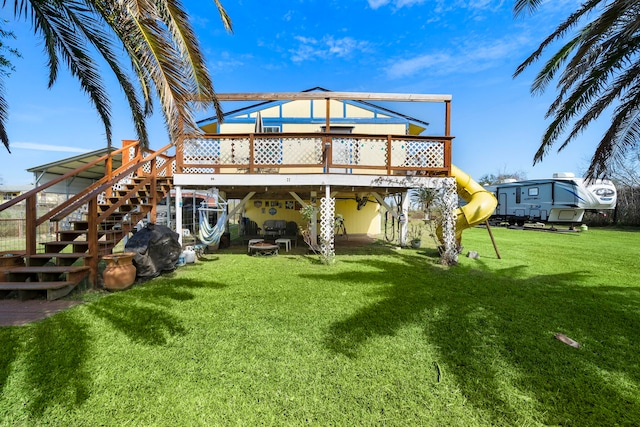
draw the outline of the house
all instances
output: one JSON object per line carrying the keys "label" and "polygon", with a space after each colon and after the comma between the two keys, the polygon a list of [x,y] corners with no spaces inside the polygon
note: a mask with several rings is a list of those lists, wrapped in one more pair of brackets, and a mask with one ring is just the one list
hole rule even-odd
{"label": "house", "polygon": [[29,185],[15,186],[17,185],[0,185],[0,201],[4,202],[11,200],[16,197],[20,196],[21,194],[25,193],[33,188],[33,186]]}
{"label": "house", "polygon": [[[450,132],[451,95],[334,92],[317,88],[305,92],[217,94],[220,102],[241,101],[250,105],[227,113],[222,124],[212,117],[199,122],[204,134],[183,134],[170,144],[154,151],[141,147],[138,141],[124,140],[122,148],[93,153],[72,170],[63,167],[80,159],[47,165],[38,174],[49,178],[34,189],[0,205],[0,212],[21,205],[25,211],[24,267],[5,270],[5,282],[0,281],[0,293],[16,290],[27,292],[46,290],[48,298],[59,298],[85,278],[95,285],[98,279],[98,261],[107,254],[144,218],[154,223],[158,218],[158,204],[175,191],[175,229],[183,236],[182,191],[213,193],[218,200],[239,200],[232,209],[219,209],[219,218],[241,215],[257,225],[271,219],[302,224],[301,208],[311,212],[312,242],[319,236],[323,253],[333,254],[335,217],[341,216],[350,234],[376,234],[380,232],[379,212],[382,205],[401,223],[400,244],[406,243],[409,189],[421,187],[442,189],[444,207],[441,233],[443,263],[455,263],[461,231],[485,220],[495,209],[496,199],[451,163],[452,136]],[[378,105],[383,102],[406,102],[433,103],[442,107],[444,130],[440,135],[422,135],[429,124]],[[68,190],[69,200],[43,212],[38,207],[38,199],[53,188]],[[34,275],[51,279],[46,281],[24,281]],[[70,191],[79,179],[83,183],[72,196]],[[393,194],[398,206],[389,206],[386,201]],[[458,209],[458,195],[468,204]],[[55,231],[54,235],[37,232],[42,228]]]}
{"label": "house", "polygon": [[[219,101],[253,101],[257,103],[227,113],[222,123],[213,117],[198,122],[205,135],[186,136],[179,142],[173,184],[178,188],[215,188],[223,198],[242,200],[235,210],[259,225],[270,218],[301,222],[298,208],[310,205],[317,207],[318,221],[326,229],[317,231],[324,241],[333,241],[333,223],[336,216],[342,216],[349,234],[380,234],[380,204],[401,220],[408,212],[407,190],[418,187],[446,188],[454,206],[456,181],[452,179],[451,150],[452,137],[449,133],[450,95],[386,94],[335,92],[316,87],[308,91],[292,93],[219,94]],[[443,105],[445,135],[422,136],[429,123],[393,111],[377,104],[383,101],[400,102],[435,102]],[[386,204],[386,196],[399,195],[401,211]],[[406,229],[401,234],[401,243],[405,243]],[[329,206],[322,206],[322,200],[330,200]]]}

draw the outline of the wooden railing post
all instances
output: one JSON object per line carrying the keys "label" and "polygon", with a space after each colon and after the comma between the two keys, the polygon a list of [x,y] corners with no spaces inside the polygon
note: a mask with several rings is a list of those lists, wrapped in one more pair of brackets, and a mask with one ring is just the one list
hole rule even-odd
{"label": "wooden railing post", "polygon": [[387,175],[391,175],[392,173],[391,165],[392,141],[392,135],[387,135]]}
{"label": "wooden railing post", "polygon": [[444,141],[444,166],[447,170],[447,176],[451,175],[452,153],[452,140],[453,139],[449,138]]}
{"label": "wooden railing post", "polygon": [[445,127],[444,132],[447,137],[451,135],[451,101],[449,101],[451,100],[445,101]]}
{"label": "wooden railing post", "polygon": [[37,194],[33,194],[25,200],[25,204],[26,213],[25,217],[26,239],[25,243],[26,245],[26,255],[32,255],[36,254],[37,238],[37,202],[36,204]]}
{"label": "wooden railing post", "polygon": [[97,219],[98,215],[97,202],[97,197],[92,197],[88,202],[88,223],[87,236],[88,246],[90,274],[90,281],[93,287],[96,288],[98,277],[98,270],[99,256],[98,235],[98,224]]}
{"label": "wooden railing post", "polygon": [[331,111],[330,106],[331,99],[327,97],[325,100],[326,101],[325,110],[326,115],[325,120],[325,132],[330,133],[330,115]]}
{"label": "wooden railing post", "polygon": [[329,173],[330,169],[332,165],[332,137],[330,134],[326,133],[323,138],[323,152],[325,173]]}
{"label": "wooden railing post", "polygon": [[[105,175],[109,181],[112,179],[113,167],[113,160],[112,153],[109,149],[109,152],[107,153],[107,157],[105,161]],[[112,195],[112,188],[110,187],[106,189],[105,193],[107,198],[110,198]]]}
{"label": "wooden railing post", "polygon": [[183,154],[185,142],[185,136],[180,136],[176,145],[176,152],[175,156],[176,166],[176,174],[183,174],[184,164],[184,154]]}
{"label": "wooden railing post", "polygon": [[149,221],[154,224],[156,223],[157,215],[157,161],[157,157],[153,159],[152,158],[150,167],[151,185],[150,191],[151,195],[149,202],[152,207],[149,213]]}
{"label": "wooden railing post", "polygon": [[249,136],[249,173],[254,173],[255,167],[254,163],[255,159],[254,152],[254,135],[252,132]]}

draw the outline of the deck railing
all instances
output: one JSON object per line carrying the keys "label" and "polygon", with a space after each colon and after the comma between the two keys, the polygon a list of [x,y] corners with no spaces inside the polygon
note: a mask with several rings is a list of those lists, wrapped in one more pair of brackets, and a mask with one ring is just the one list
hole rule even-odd
{"label": "deck railing", "polygon": [[207,135],[183,139],[183,150],[178,150],[176,173],[189,174],[234,173],[339,173],[392,175],[397,174],[449,175],[451,166],[451,136],[411,136],[320,133],[252,133],[248,134],[227,134]]}

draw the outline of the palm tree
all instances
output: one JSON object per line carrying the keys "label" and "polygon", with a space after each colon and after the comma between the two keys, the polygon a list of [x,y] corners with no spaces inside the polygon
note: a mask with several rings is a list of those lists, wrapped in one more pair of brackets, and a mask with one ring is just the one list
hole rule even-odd
{"label": "palm tree", "polygon": [[[49,88],[55,83],[61,62],[65,64],[95,107],[105,127],[107,142],[111,145],[111,117],[110,100],[95,59],[92,55],[98,54],[106,63],[117,79],[130,107],[138,137],[144,146],[148,146],[145,118],[152,113],[153,100],[156,96],[161,105],[170,137],[174,143],[181,133],[199,132],[193,114],[195,108],[214,107],[220,119],[222,115],[203,56],[187,15],[179,0],[14,0],[12,7],[4,0],[2,8],[12,9],[15,19],[30,20],[35,31],[43,40],[49,71]],[[9,150],[9,140],[6,134],[6,104],[4,93],[0,93],[0,140]],[[226,28],[231,32],[231,22],[219,0],[214,1]],[[116,52],[123,47],[130,62],[127,67],[122,63]],[[133,70],[138,84],[131,79],[129,70]]]}
{"label": "palm tree", "polygon": [[421,209],[425,214],[425,219],[429,219],[431,206],[434,201],[438,195],[438,190],[424,187],[420,187],[415,189],[411,190],[410,196],[412,201],[417,205],[418,209]]}
{"label": "palm tree", "polygon": [[[584,0],[580,7],[558,26],[516,70],[514,78],[538,60],[552,43],[561,40],[566,41],[544,65],[532,83],[531,93],[543,93],[548,84],[557,77],[557,95],[549,107],[546,116],[552,118],[534,158],[534,164],[541,161],[555,143],[568,131],[558,150],[562,150],[593,122],[598,119],[607,108],[612,107],[611,124],[598,144],[587,172],[587,178],[595,179],[610,175],[614,166],[638,143],[640,135],[640,63],[638,55],[640,48],[640,2],[636,0]],[[543,0],[515,0],[514,12],[517,17],[526,11],[534,12]]]}

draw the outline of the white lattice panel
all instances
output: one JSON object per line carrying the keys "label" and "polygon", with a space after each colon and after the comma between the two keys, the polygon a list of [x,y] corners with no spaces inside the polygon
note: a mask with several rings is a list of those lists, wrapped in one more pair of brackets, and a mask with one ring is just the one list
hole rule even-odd
{"label": "white lattice panel", "polygon": [[257,165],[265,165],[282,164],[283,160],[283,147],[281,139],[265,138],[254,138],[254,163]]}
{"label": "white lattice panel", "polygon": [[453,265],[457,264],[458,258],[458,244],[456,240],[456,217],[455,213],[458,203],[458,195],[456,189],[455,178],[446,178],[442,180],[443,186],[443,206],[442,233],[444,250],[441,256],[442,263],[448,265]]}
{"label": "white lattice panel", "polygon": [[282,141],[282,146],[283,164],[303,164],[316,165],[322,163],[322,138],[284,138]]}
{"label": "white lattice panel", "polygon": [[321,245],[321,253],[325,262],[330,262],[335,257],[334,240],[335,210],[335,198],[321,198],[321,203],[320,207],[321,213],[320,229]]}
{"label": "white lattice panel", "polygon": [[250,142],[249,138],[236,138],[232,139],[220,139],[220,158],[219,162],[221,165],[225,165],[248,164],[250,156]]}
{"label": "white lattice panel", "polygon": [[158,173],[158,176],[164,176],[166,175],[166,171],[162,170],[162,169],[167,162],[167,159],[162,157],[156,157],[156,171],[162,171]]}
{"label": "white lattice panel", "polygon": [[220,143],[219,139],[196,138],[185,140],[183,146],[183,154],[184,164],[213,164],[218,163],[220,156]]}
{"label": "white lattice panel", "polygon": [[214,168],[210,168],[188,167],[184,167],[183,169],[183,173],[186,174],[208,174],[215,173],[215,169]]}
{"label": "white lattice panel", "polygon": [[387,162],[387,143],[386,139],[378,139],[376,140],[368,139],[360,142],[360,147],[357,165],[368,166],[385,166]]}
{"label": "white lattice panel", "polygon": [[391,152],[391,167],[439,168],[445,167],[444,152],[445,145],[441,142],[435,141],[401,140],[403,141],[392,141]]}
{"label": "white lattice panel", "polygon": [[151,172],[151,163],[149,160],[142,165],[142,171],[146,174],[150,174]]}
{"label": "white lattice panel", "polygon": [[386,165],[387,153],[387,143],[386,139],[377,139],[355,140],[351,138],[332,138],[332,163],[335,165],[344,165],[379,166],[383,167]]}

